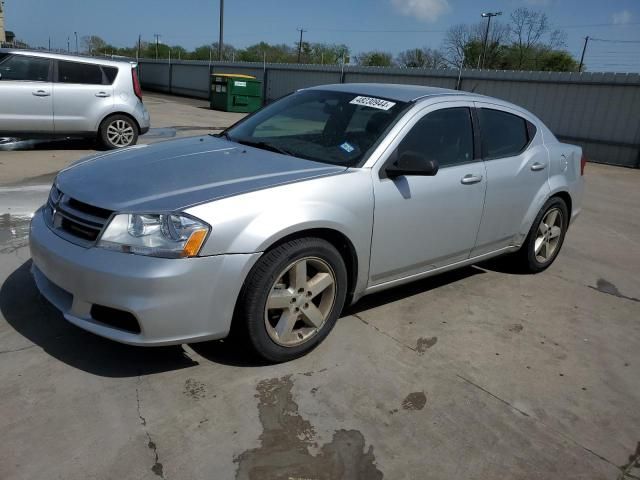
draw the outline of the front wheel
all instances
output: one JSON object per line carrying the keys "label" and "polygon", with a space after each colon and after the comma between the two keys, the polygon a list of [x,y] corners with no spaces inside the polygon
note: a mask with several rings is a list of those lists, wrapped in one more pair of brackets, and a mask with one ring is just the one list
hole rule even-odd
{"label": "front wheel", "polygon": [[102,144],[108,149],[116,149],[123,148],[134,145],[137,143],[139,133],[138,128],[134,121],[126,115],[112,115],[104,120],[100,126],[99,135]]}
{"label": "front wheel", "polygon": [[246,281],[239,302],[237,321],[242,322],[247,331],[250,343],[259,355],[271,362],[282,362],[302,356],[317,346],[329,333],[337,321],[345,302],[347,287],[347,274],[344,260],[334,246],[324,240],[316,238],[303,238],[287,242],[266,253],[253,268]]}
{"label": "front wheel", "polygon": [[562,246],[569,223],[569,212],[566,204],[560,197],[553,197],[545,203],[534,221],[530,231],[519,253],[521,265],[528,271],[534,273],[541,272],[550,266],[557,256]]}

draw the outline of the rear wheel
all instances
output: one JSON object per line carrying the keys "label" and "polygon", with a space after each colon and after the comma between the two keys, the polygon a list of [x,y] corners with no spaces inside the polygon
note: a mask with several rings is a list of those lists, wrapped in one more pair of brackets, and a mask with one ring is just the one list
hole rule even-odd
{"label": "rear wheel", "polygon": [[100,128],[99,134],[102,144],[109,149],[114,149],[123,148],[134,145],[137,143],[139,133],[138,128],[134,121],[126,115],[112,115],[103,121]]}
{"label": "rear wheel", "polygon": [[534,221],[526,240],[519,253],[520,260],[522,267],[531,272],[536,273],[544,270],[552,264],[561,249],[569,223],[569,213],[565,202],[560,197],[552,197],[545,204]]}
{"label": "rear wheel", "polygon": [[303,238],[288,242],[266,253],[258,262],[249,275],[240,298],[237,321],[242,322],[246,329],[250,343],[259,355],[272,362],[282,362],[302,356],[317,346],[329,333],[337,321],[345,302],[347,275],[345,264],[339,252],[328,242],[315,238]]}

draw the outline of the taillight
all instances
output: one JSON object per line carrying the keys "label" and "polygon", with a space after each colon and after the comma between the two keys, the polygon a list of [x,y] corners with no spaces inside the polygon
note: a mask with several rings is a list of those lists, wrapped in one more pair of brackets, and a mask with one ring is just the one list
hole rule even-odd
{"label": "taillight", "polygon": [[586,155],[582,154],[581,161],[581,176],[585,175],[584,174],[585,168],[587,161]]}
{"label": "taillight", "polygon": [[142,91],[138,77],[137,70],[137,68],[132,68],[132,77],[134,92],[137,97],[142,101]]}

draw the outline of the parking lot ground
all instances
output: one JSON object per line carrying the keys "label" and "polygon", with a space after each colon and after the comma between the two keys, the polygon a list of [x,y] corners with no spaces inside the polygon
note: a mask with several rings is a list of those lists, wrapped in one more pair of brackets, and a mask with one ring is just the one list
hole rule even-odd
{"label": "parking lot ground", "polygon": [[[31,278],[27,241],[28,215],[46,196],[45,177],[86,152],[61,150],[0,152],[0,163],[10,155],[23,154],[21,161],[38,165],[26,175],[13,163],[0,191],[0,479],[353,479],[639,479],[640,471],[640,171],[592,164],[587,166],[587,191],[582,214],[569,231],[562,252],[553,266],[537,276],[514,273],[507,261],[492,261],[370,296],[347,310],[325,342],[307,357],[282,365],[263,365],[243,345],[228,341],[147,349],[125,346],[94,336],[67,323],[37,292]],[[211,126],[215,115],[190,102],[152,96],[168,109],[168,117],[154,116],[154,127]]]}

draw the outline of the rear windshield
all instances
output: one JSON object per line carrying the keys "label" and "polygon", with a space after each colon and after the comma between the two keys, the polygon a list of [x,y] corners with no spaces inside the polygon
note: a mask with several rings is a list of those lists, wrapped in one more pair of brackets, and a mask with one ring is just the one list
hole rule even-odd
{"label": "rear windshield", "polygon": [[268,106],[226,131],[225,135],[232,141],[307,159],[338,165],[355,166],[364,162],[392,125],[399,119],[408,103],[398,101],[335,91],[307,90],[286,97]]}

